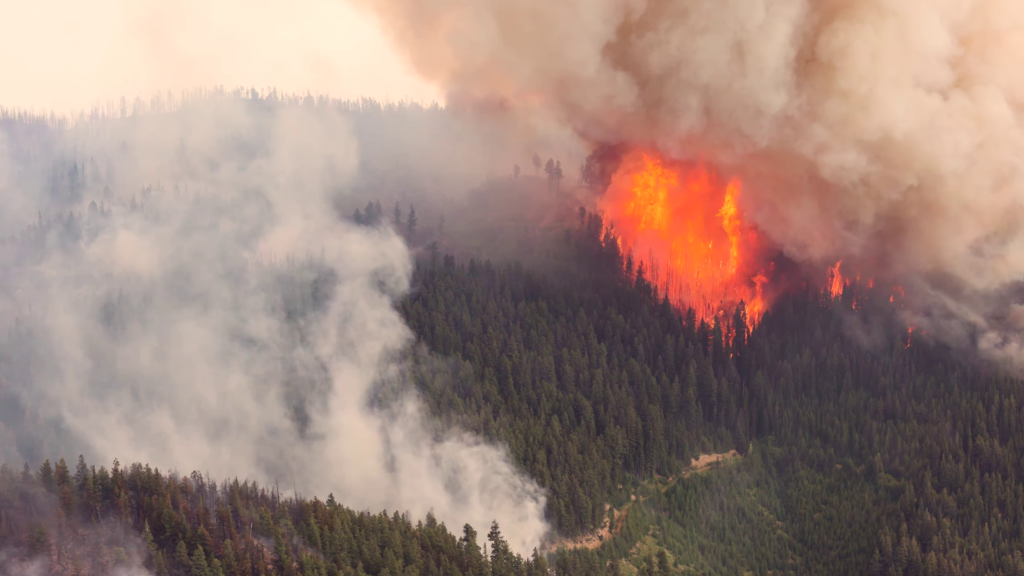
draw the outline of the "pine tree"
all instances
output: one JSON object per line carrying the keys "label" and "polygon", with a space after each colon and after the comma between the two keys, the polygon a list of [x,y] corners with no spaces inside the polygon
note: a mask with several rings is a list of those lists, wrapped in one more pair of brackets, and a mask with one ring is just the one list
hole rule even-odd
{"label": "pine tree", "polygon": [[458,546],[462,553],[463,565],[459,570],[466,576],[484,576],[485,572],[485,567],[484,558],[480,548],[476,541],[477,535],[476,531],[469,524],[465,524],[463,530],[463,535],[458,542]]}
{"label": "pine tree", "polygon": [[209,567],[205,553],[202,546],[197,546],[192,555],[189,563],[190,569],[190,576],[211,576]]}
{"label": "pine tree", "polygon": [[39,480],[43,487],[49,491],[54,493],[55,485],[54,473],[49,459],[46,459],[40,468],[38,474]]}
{"label": "pine tree", "polygon": [[407,217],[406,234],[406,238],[409,243],[413,243],[417,220],[416,212],[414,206],[410,206],[410,210]]}
{"label": "pine tree", "polygon": [[186,545],[182,539],[179,539],[174,552],[174,562],[178,569],[187,573],[190,571],[191,563]]}
{"label": "pine tree", "polygon": [[158,550],[154,558],[153,565],[153,569],[156,576],[169,576],[169,572],[166,563],[163,552]]}
{"label": "pine tree", "polygon": [[512,576],[511,566],[509,560],[510,550],[507,543],[502,536],[497,521],[493,521],[492,525],[487,537],[491,545],[491,553],[490,557],[491,571],[494,576]]}
{"label": "pine tree", "polygon": [[274,528],[274,557],[273,564],[278,573],[287,576],[293,576],[295,572],[292,557],[291,548],[285,540],[281,530]]}
{"label": "pine tree", "polygon": [[55,485],[60,488],[67,486],[71,483],[71,478],[69,470],[63,458],[61,458],[55,467],[55,471],[54,475],[55,479]]}
{"label": "pine tree", "polygon": [[145,546],[147,558],[155,556],[157,552],[157,547],[151,532],[148,520],[145,520],[142,535],[142,539]]}
{"label": "pine tree", "polygon": [[238,560],[235,553],[235,543],[230,541],[223,544],[224,552],[222,556],[222,568],[226,576],[238,576]]}

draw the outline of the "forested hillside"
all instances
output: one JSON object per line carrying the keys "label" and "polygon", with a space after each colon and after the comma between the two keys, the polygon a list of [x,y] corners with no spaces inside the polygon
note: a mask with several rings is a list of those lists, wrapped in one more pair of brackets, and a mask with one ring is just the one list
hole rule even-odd
{"label": "forested hillside", "polygon": [[138,463],[122,469],[116,460],[111,469],[91,467],[81,457],[73,471],[61,458],[54,467],[48,459],[35,473],[26,466],[20,474],[5,465],[0,470],[0,570],[5,574],[129,574],[142,565],[158,576],[367,575],[505,575],[538,576],[546,573],[546,561],[539,555],[525,561],[510,551],[496,523],[490,527],[483,549],[478,543],[474,528],[466,524],[456,536],[431,516],[415,521],[402,514],[356,512],[336,502],[332,495],[325,500],[283,499],[277,489],[237,480],[218,484],[198,473],[179,477]]}
{"label": "forested hillside", "polygon": [[[435,259],[419,268],[417,289],[402,307],[409,323],[433,352],[460,360],[447,369],[453,377],[437,377],[437,369],[425,364],[420,386],[435,411],[509,444],[517,460],[550,491],[549,518],[564,535],[591,530],[603,523],[605,502],[620,503],[631,485],[674,474],[697,453],[735,448],[748,457],[726,473],[686,478],[643,501],[653,513],[650,524],[616,537],[637,540],[656,525],[660,544],[681,563],[707,573],[1024,574],[1024,460],[1020,456],[1024,435],[1020,380],[1002,376],[996,369],[908,335],[883,298],[859,311],[848,310],[850,294],[836,300],[811,291],[784,296],[749,334],[741,310],[725,322],[695,323],[694,314],[674,310],[645,280],[642,266],[623,265],[614,240],[601,235],[601,223],[592,215],[566,236],[566,248],[576,261],[557,278],[510,265]],[[858,313],[886,326],[887,337],[868,346],[851,338],[847,325]],[[602,547],[598,553],[607,560],[632,549],[619,543]]]}
{"label": "forested hillside", "polygon": [[[412,351],[409,371],[433,415],[508,445],[513,458],[548,491],[548,517],[560,537],[590,532],[614,516],[610,537],[597,550],[563,550],[550,560],[559,574],[668,574],[691,570],[707,574],[1024,574],[1024,464],[1020,382],[984,364],[907,334],[881,302],[852,311],[844,300],[804,291],[781,298],[755,328],[749,330],[742,310],[710,325],[670,306],[645,279],[644,267],[624,259],[596,216],[584,214],[550,256],[563,266],[528,269],[516,263],[466,262],[424,250],[411,293],[399,306],[425,350]],[[139,562],[158,574],[534,574],[546,566],[541,556],[525,561],[509,553],[494,529],[485,555],[463,528],[461,539],[433,521],[352,511],[333,501],[282,499],[276,491],[248,483],[215,484],[199,475],[178,477],[140,466],[95,470],[81,461],[74,472],[62,463],[17,473],[5,467],[0,494],[0,535],[8,564],[48,557],[56,573],[101,573],[112,565]],[[701,474],[682,474],[692,456],[736,448],[743,456]],[[888,337],[867,346],[852,339],[847,325],[858,316],[886,326]]]}
{"label": "forested hillside", "polygon": [[[559,575],[778,574],[923,575],[1024,574],[1024,414],[1019,382],[990,364],[908,333],[887,297],[854,284],[836,300],[810,287],[782,296],[756,326],[749,327],[742,308],[709,323],[671,305],[648,280],[646,266],[623,255],[598,216],[581,211],[579,221],[560,232],[548,230],[531,244],[529,262],[472,260],[447,254],[441,227],[419,233],[411,205],[390,217],[374,202],[374,218],[359,217],[365,227],[397,225],[419,254],[410,293],[396,304],[417,338],[401,361],[433,417],[508,447],[514,462],[546,490],[552,543],[595,531],[609,520],[607,536],[598,548],[565,550],[526,559],[511,554],[496,528],[477,547],[470,528],[438,526],[433,519],[345,508],[345,502],[282,498],[278,491],[242,481],[216,484],[200,475],[181,477],[139,465],[94,469],[81,461],[74,471],[50,453],[51,464],[8,462],[0,477],[0,566],[12,573],[104,574],[140,566],[156,574],[207,576],[277,574],[541,574],[549,564]],[[32,329],[15,323],[0,348],[0,420],[11,430],[40,431],[41,436],[15,436],[20,449],[45,449],[49,425],[16,399],[17,386],[36,378]],[[22,262],[33,262],[51,251],[75,252],[115,218],[102,201],[84,213],[41,219],[6,244]],[[296,329],[328,302],[338,277],[319,273],[315,259],[268,267],[285,325]],[[146,314],[146,304],[128,292],[105,304],[100,319],[111,334]],[[699,473],[687,468],[692,457],[736,449],[740,457]],[[854,338],[852,326],[872,325],[873,339]],[[849,306],[855,290],[860,306]]]}

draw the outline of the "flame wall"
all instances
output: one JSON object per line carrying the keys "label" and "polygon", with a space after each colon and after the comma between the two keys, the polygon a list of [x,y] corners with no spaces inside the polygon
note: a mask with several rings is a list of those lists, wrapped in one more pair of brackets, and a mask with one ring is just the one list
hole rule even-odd
{"label": "flame wall", "polygon": [[705,164],[665,163],[657,153],[636,151],[626,156],[600,203],[600,207],[625,249],[645,264],[647,274],[676,303],[684,307],[693,307],[699,318],[706,319],[717,313],[728,311],[743,302],[752,321],[759,319],[765,308],[761,286],[767,277],[761,265],[761,241],[756,231],[744,223],[738,205],[743,184],[736,178],[724,180]]}
{"label": "flame wall", "polygon": [[702,157],[743,180],[742,206],[750,222],[795,260],[817,265],[822,272],[839,260],[866,273],[902,278],[919,311],[929,307],[930,333],[980,341],[982,347],[1011,359],[1024,358],[1024,316],[1006,296],[1024,277],[1024,114],[1024,3],[1014,0],[687,0],[360,0],[374,10],[420,72],[455,92],[517,99],[529,94],[588,140],[641,145],[682,161]]}

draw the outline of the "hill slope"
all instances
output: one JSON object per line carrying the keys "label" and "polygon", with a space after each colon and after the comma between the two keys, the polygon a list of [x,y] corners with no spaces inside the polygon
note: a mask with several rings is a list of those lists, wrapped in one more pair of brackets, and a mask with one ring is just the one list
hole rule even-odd
{"label": "hill slope", "polygon": [[[604,510],[632,486],[675,473],[696,453],[733,449],[754,454],[729,472],[680,481],[650,503],[659,542],[682,564],[710,573],[975,574],[1018,574],[1024,567],[1020,552],[1024,547],[1024,464],[1019,456],[1024,437],[1020,381],[938,346],[908,338],[891,313],[847,310],[841,301],[809,293],[787,296],[748,335],[741,313],[728,326],[700,324],[669,306],[638,273],[623,274],[615,245],[600,238],[601,225],[591,222],[570,234],[566,247],[577,263],[559,280],[518,267],[449,260],[420,268],[417,289],[403,308],[409,323],[434,353],[457,359],[440,375],[425,363],[419,384],[434,411],[509,444],[516,459],[550,492],[549,517],[568,536],[597,529],[604,522]],[[847,324],[853,320],[875,322],[887,336],[869,348],[852,340]],[[614,539],[595,553],[606,559],[628,555]]]}

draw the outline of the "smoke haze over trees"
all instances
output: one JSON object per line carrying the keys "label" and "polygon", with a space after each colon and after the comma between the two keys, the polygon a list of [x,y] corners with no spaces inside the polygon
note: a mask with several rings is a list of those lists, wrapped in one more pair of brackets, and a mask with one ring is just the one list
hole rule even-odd
{"label": "smoke haze over trees", "polygon": [[[428,412],[493,441],[508,442],[510,457],[547,489],[547,517],[563,535],[587,531],[614,516],[614,529],[596,550],[566,550],[550,558],[557,575],[641,573],[668,576],[694,571],[710,574],[1021,574],[1021,469],[1016,447],[1021,443],[1021,382],[959,357],[947,348],[911,339],[881,301],[854,314],[881,314],[889,326],[875,349],[857,345],[849,330],[848,293],[836,298],[808,291],[787,296],[752,330],[745,330],[741,311],[727,322],[695,322],[694,312],[675,310],[621,253],[596,216],[584,213],[555,256],[566,267],[555,274],[446,256],[421,261],[411,283],[417,288],[400,306],[409,326],[437,357],[418,352],[391,383],[410,381],[422,392]],[[394,573],[394,566],[415,566],[426,575],[450,562],[464,575],[506,565],[506,574],[529,575],[539,564],[496,554],[489,538],[489,562],[467,565],[478,554],[425,516],[422,528],[395,515],[359,514],[327,500],[283,500],[277,491],[243,483],[214,484],[198,473],[184,479],[137,465],[118,470],[48,463],[20,473],[10,465],[0,470],[0,509],[8,531],[0,534],[20,555],[64,542],[66,554],[117,566],[118,548],[147,568],[192,574],[199,563],[218,564],[226,574],[257,574]],[[686,468],[688,457],[732,448],[742,453],[733,463],[700,474]],[[103,532],[124,525],[140,536],[119,539]],[[105,553],[89,539],[105,538]],[[378,389],[378,403],[395,389]],[[40,505],[25,504],[44,491]]]}
{"label": "smoke haze over trees", "polygon": [[[4,121],[4,239],[0,247],[0,314],[7,328],[0,358],[0,387],[4,396],[0,445],[6,462],[40,462],[43,458],[83,453],[91,460],[157,461],[165,468],[203,471],[221,478],[243,476],[321,497],[328,492],[359,509],[401,509],[422,518],[429,510],[452,526],[500,521],[513,549],[527,554],[545,533],[544,494],[509,461],[503,449],[452,428],[438,427],[422,410],[414,393],[401,390],[400,365],[413,338],[393,305],[407,291],[413,264],[403,239],[388,227],[360,227],[336,215],[336,202],[367,181],[387,190],[376,174],[425,180],[428,171],[441,178],[432,185],[454,187],[485,164],[450,147],[424,147],[410,139],[436,137],[457,147],[465,141],[445,132],[463,129],[441,110],[399,109],[232,96],[216,94],[165,112],[92,120],[63,129],[32,122]],[[386,384],[401,393],[382,396],[373,391]],[[394,133],[387,124],[408,117]],[[415,220],[401,232],[415,233]]]}
{"label": "smoke haze over trees", "polygon": [[[447,106],[395,105],[243,89],[132,97],[69,118],[0,109],[0,486],[0,573],[95,576],[642,576],[719,575],[1024,576],[1024,401],[1020,377],[1021,289],[1022,85],[1018,65],[1024,10],[1006,0],[898,4],[866,0],[691,1],[359,0],[378,14],[419,71],[449,91]],[[659,262],[628,251],[600,200],[609,185],[627,181],[621,158],[649,152],[670,162],[705,161],[744,184],[734,207],[778,249],[776,297],[763,315],[748,317],[746,303],[705,314],[661,289]],[[824,287],[814,274],[839,261],[866,276]]]}

